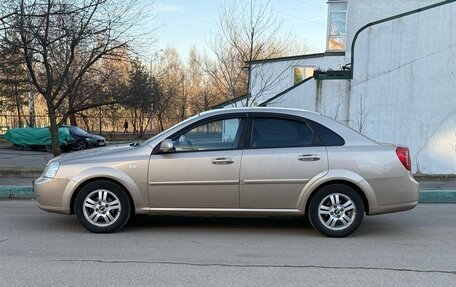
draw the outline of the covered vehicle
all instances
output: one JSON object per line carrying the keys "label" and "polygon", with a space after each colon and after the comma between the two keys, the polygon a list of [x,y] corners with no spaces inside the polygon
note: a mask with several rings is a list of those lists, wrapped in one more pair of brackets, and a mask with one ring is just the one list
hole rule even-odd
{"label": "covered vehicle", "polygon": [[[34,150],[41,149],[50,149],[51,145],[51,134],[49,128],[14,128],[9,130],[8,130],[4,136],[5,139],[11,142],[18,147],[28,147]],[[73,139],[69,133],[68,129],[59,129],[58,133],[58,137],[60,148],[64,151],[69,151],[73,144]]]}

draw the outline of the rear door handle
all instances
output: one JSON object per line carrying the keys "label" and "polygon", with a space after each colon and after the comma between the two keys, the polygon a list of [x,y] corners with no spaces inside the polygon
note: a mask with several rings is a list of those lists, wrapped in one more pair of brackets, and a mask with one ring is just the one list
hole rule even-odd
{"label": "rear door handle", "polygon": [[320,160],[320,156],[315,154],[303,154],[298,156],[298,160],[303,161],[316,161]]}
{"label": "rear door handle", "polygon": [[225,158],[224,157],[220,158],[216,158],[211,160],[212,164],[225,165],[234,163],[233,162],[233,160],[229,158]]}

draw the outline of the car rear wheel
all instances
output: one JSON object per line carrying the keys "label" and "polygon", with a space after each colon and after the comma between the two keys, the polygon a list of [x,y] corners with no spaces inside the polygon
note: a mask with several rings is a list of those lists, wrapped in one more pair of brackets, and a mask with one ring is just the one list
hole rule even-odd
{"label": "car rear wheel", "polygon": [[362,200],[358,193],[351,187],[341,184],[333,184],[321,188],[312,198],[309,207],[309,218],[312,225],[316,230],[325,235],[331,237],[343,237],[351,234],[357,229],[363,220],[364,212],[364,205]]}
{"label": "car rear wheel", "polygon": [[87,149],[87,143],[83,140],[79,140],[76,144],[76,149],[79,150],[83,150]]}
{"label": "car rear wheel", "polygon": [[131,208],[129,198],[123,188],[117,184],[110,181],[102,180],[92,182],[83,187],[76,197],[74,208],[78,221],[88,230],[95,233],[108,233],[117,231],[127,223],[130,217]]}

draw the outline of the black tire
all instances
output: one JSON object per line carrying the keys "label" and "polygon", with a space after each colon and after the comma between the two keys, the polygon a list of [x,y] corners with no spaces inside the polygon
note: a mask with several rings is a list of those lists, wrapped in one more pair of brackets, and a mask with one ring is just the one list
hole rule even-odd
{"label": "black tire", "polygon": [[88,145],[84,140],[79,140],[76,144],[76,149],[79,150],[83,150],[87,149]]}
{"label": "black tire", "polygon": [[[122,228],[129,220],[131,212],[131,204],[128,196],[125,190],[117,184],[113,182],[105,180],[99,180],[90,183],[83,187],[77,195],[75,199],[74,208],[76,216],[81,225],[88,230],[95,233],[112,233]],[[83,204],[92,193],[96,198],[99,190],[101,190],[109,192],[106,200],[94,200],[94,208],[86,207]],[[111,203],[115,202],[116,196],[119,202],[119,208],[111,210],[105,207],[107,206],[114,207]],[[109,223],[106,222],[106,216],[109,214],[116,219]],[[99,220],[95,223],[87,217],[93,214]],[[102,206],[97,205],[98,209],[95,212],[95,205],[101,203],[103,205],[106,201],[106,206]],[[101,207],[105,213],[101,214]]]}
{"label": "black tire", "polygon": [[[363,219],[365,210],[363,202],[359,194],[352,188],[346,185],[340,184],[333,184],[324,187],[317,191],[310,201],[308,213],[310,222],[315,229],[321,233],[329,237],[344,237],[353,233],[360,225]],[[338,204],[332,205],[332,201],[331,196],[338,194],[340,199]],[[319,208],[321,207],[323,213],[328,212],[328,214],[319,215]],[[334,227],[328,226],[328,223],[335,223]],[[342,220],[347,218],[351,219],[346,221]],[[343,206],[348,204],[344,210]],[[351,200],[351,205],[347,199]],[[349,208],[354,205],[353,209]]]}

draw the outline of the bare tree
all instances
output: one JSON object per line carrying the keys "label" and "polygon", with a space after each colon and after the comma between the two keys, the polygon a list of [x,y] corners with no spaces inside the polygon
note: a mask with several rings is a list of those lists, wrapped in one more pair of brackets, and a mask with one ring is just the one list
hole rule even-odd
{"label": "bare tree", "polygon": [[368,116],[369,112],[368,110],[367,112],[363,102],[363,96],[361,93],[360,98],[360,106],[358,112],[359,115],[358,126],[357,128],[360,133],[362,133]]}
{"label": "bare tree", "polygon": [[157,74],[152,77],[153,89],[153,99],[154,111],[158,121],[160,131],[164,130],[166,121],[175,122],[179,120],[179,109],[175,109],[181,105],[176,104],[178,97],[184,78],[182,71],[182,65],[179,58],[178,52],[173,48],[166,48],[163,52],[159,60]]}
{"label": "bare tree", "polygon": [[[295,50],[296,46],[293,42],[290,34],[280,33],[281,23],[277,14],[272,8],[269,0],[252,0],[244,2],[232,2],[220,8],[219,23],[219,33],[213,37],[210,48],[215,57],[215,62],[209,62],[204,65],[204,69],[212,78],[217,89],[228,99],[233,99],[241,95],[247,95],[245,106],[251,106],[256,98],[279,83],[284,78],[280,75],[266,76],[270,74],[259,72],[253,73],[252,69],[262,69],[262,64],[253,65],[255,60],[278,57],[287,54],[291,47]],[[249,89],[253,82],[261,85],[260,91],[252,97]],[[307,52],[311,48],[305,47],[301,53]]]}
{"label": "bare tree", "polygon": [[154,112],[152,92],[152,82],[148,71],[146,71],[145,66],[137,58],[133,63],[129,78],[127,93],[125,97],[126,99],[123,103],[128,106],[131,110],[133,121],[133,125],[134,131],[139,130],[138,137],[143,138],[145,130],[147,130]]}
{"label": "bare tree", "polygon": [[[58,140],[58,127],[65,122],[69,115],[74,113],[105,104],[112,103],[111,99],[103,97],[94,97],[103,87],[106,77],[94,77],[102,59],[119,57],[123,54],[118,52],[128,48],[134,37],[128,33],[135,25],[139,23],[142,15],[138,2],[132,1],[122,2],[118,1],[96,0],[81,1],[75,0],[22,0],[18,1],[10,0],[0,14],[13,16],[16,21],[2,21],[4,30],[15,30],[20,36],[20,41],[14,41],[5,33],[2,34],[2,42],[15,45],[20,49],[30,75],[31,81],[36,89],[45,99],[50,125],[53,154],[57,156],[61,153]],[[82,93],[81,87],[90,79],[96,81],[93,85],[92,93]]]}
{"label": "bare tree", "polygon": [[201,68],[201,64],[208,61],[202,57],[208,56],[206,55],[202,55],[197,51],[196,47],[192,47],[189,53],[188,60],[185,67],[184,67],[186,78],[188,96],[187,103],[188,111],[191,115],[208,110],[219,102],[223,101],[224,98],[217,91],[217,89],[212,81],[212,78],[207,75]]}
{"label": "bare tree", "polygon": [[17,114],[18,125],[23,127],[24,121],[28,124],[27,118],[24,114],[23,106],[28,102],[27,96],[28,88],[27,73],[25,65],[21,63],[22,56],[19,50],[14,46],[12,47],[0,47],[0,91],[2,101],[2,105],[5,110],[15,111]]}

